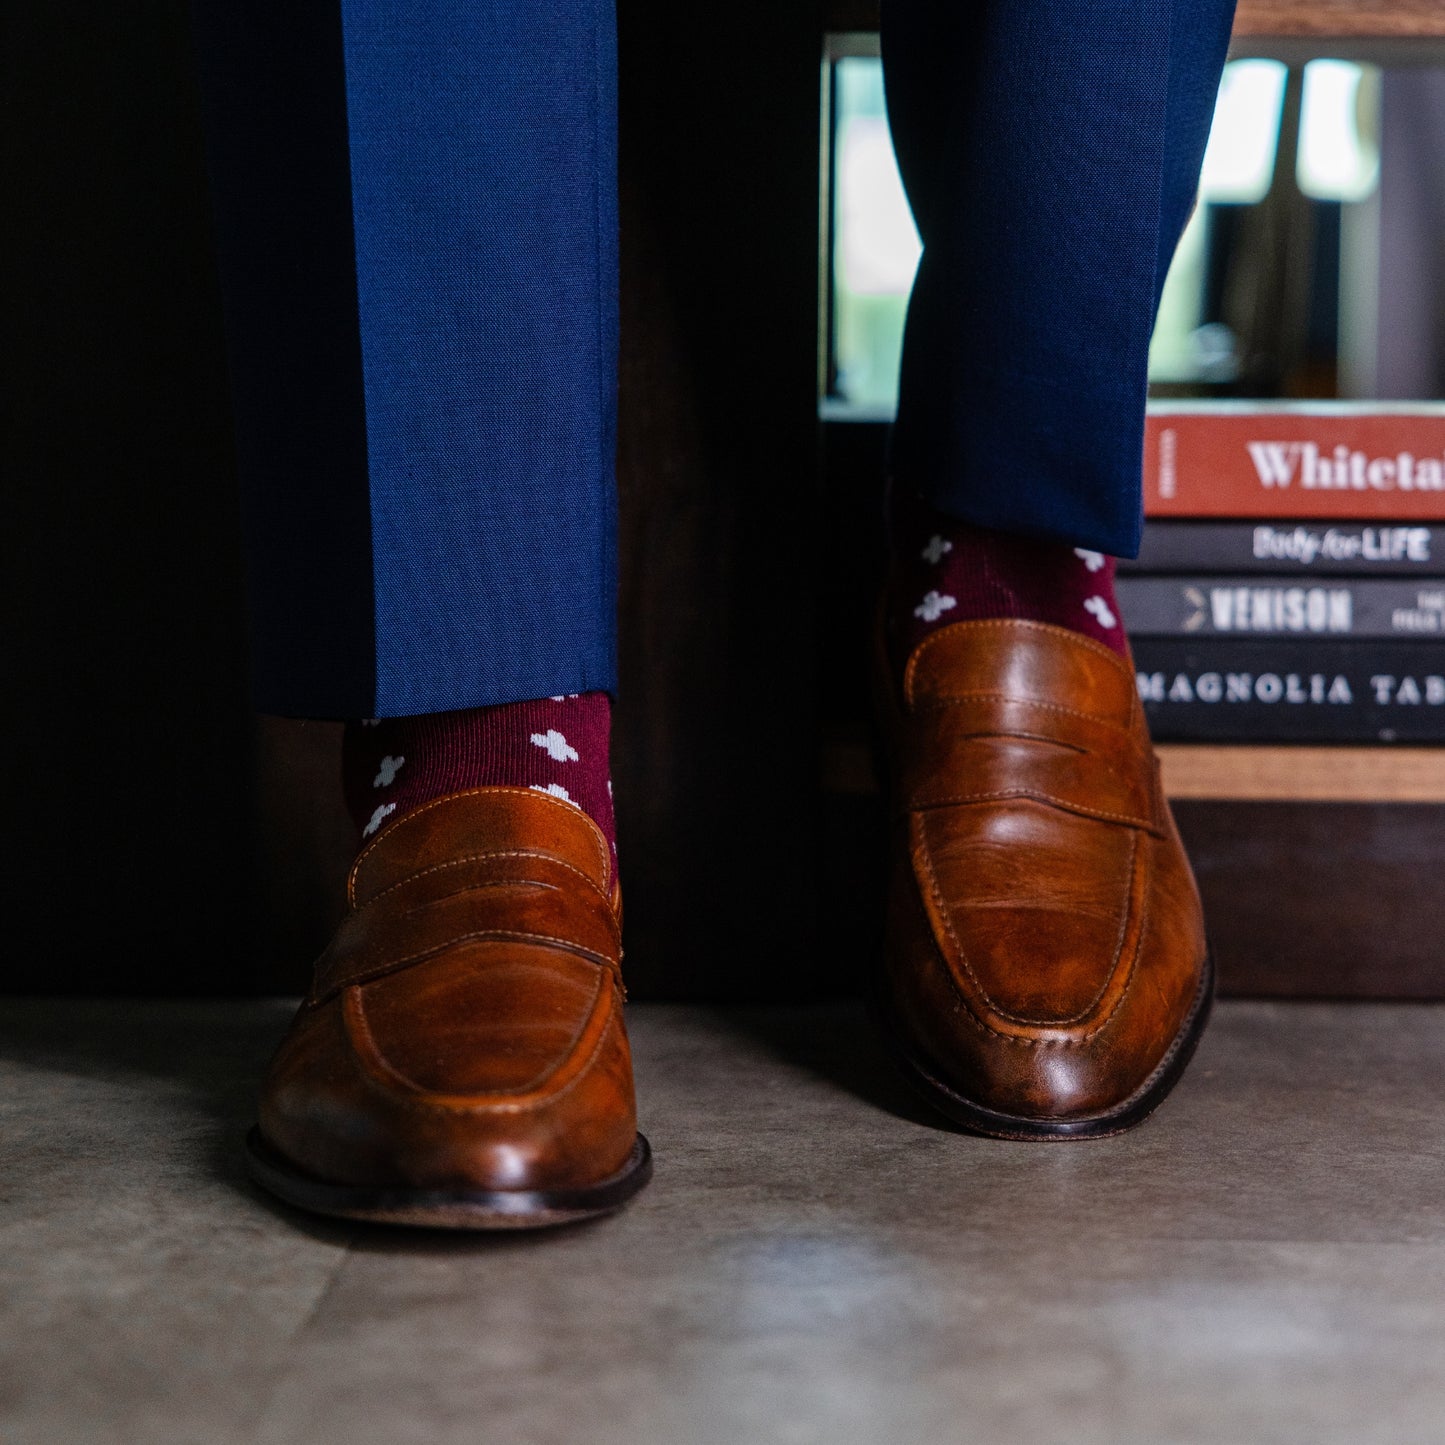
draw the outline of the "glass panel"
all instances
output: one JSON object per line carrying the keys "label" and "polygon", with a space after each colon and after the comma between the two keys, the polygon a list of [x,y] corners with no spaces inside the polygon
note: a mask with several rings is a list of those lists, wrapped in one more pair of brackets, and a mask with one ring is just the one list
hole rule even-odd
{"label": "glass panel", "polygon": [[1249,58],[1225,66],[1201,174],[1201,201],[1244,204],[1260,201],[1268,191],[1274,168],[1288,68],[1275,61]]}
{"label": "glass panel", "polygon": [[[1365,396],[1373,394],[1379,284],[1382,78],[1375,68],[1324,58],[1294,69],[1272,60],[1244,59],[1226,66],[1201,177],[1200,203],[1185,232],[1165,287],[1150,355],[1150,380],[1160,395]],[[837,419],[889,417],[896,408],[897,372],[907,297],[921,252],[888,138],[880,61],[874,56],[850,54],[829,66],[832,108],[831,321],[824,414]]]}
{"label": "glass panel", "polygon": [[1299,188],[1307,196],[1317,199],[1356,203],[1366,200],[1377,187],[1380,170],[1379,139],[1379,71],[1344,62],[1320,59],[1309,63],[1304,69],[1300,139],[1296,171]]}
{"label": "glass panel", "polygon": [[834,192],[833,387],[835,395],[856,411],[891,413],[896,407],[897,376],[905,311],[921,247],[897,169],[885,113],[881,66],[877,59],[849,57],[835,64]]}

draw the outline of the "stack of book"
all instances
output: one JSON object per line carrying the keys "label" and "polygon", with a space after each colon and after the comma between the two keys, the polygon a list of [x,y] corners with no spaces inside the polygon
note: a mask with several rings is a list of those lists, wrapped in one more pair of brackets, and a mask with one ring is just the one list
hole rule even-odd
{"label": "stack of book", "polygon": [[1160,741],[1365,743],[1445,742],[1445,405],[1201,403],[1153,404],[1146,429],[1145,537],[1139,560],[1121,564],[1118,592],[1154,737]]}

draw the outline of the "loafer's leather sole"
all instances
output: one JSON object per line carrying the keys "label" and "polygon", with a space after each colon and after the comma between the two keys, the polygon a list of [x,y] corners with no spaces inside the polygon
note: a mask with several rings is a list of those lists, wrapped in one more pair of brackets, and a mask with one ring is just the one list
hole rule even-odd
{"label": "loafer's leather sole", "polygon": [[618,1210],[646,1185],[652,1174],[652,1155],[646,1138],[639,1132],[630,1158],[619,1172],[595,1185],[576,1190],[524,1191],[412,1190],[399,1187],[354,1186],[328,1182],[306,1175],[280,1157],[253,1127],[246,1141],[247,1168],[254,1181],[289,1205],[314,1213],[368,1222],[438,1229],[489,1231],[546,1228],[586,1221]]}
{"label": "loafer's leather sole", "polygon": [[1124,1133],[1148,1117],[1172,1090],[1191,1059],[1210,1016],[1214,994],[1215,973],[1212,956],[1207,956],[1198,992],[1180,1030],[1152,1074],[1131,1096],[1103,1114],[1067,1119],[1027,1117],[1004,1114],[973,1102],[937,1078],[931,1067],[908,1049],[887,1005],[875,999],[873,1011],[886,1047],[910,1084],[937,1111],[968,1132],[1004,1140],[1053,1141],[1102,1138]]}

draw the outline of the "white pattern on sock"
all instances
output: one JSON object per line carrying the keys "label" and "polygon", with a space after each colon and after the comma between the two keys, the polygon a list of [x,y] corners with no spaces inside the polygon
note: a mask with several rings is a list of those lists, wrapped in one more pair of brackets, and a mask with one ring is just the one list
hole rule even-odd
{"label": "white pattern on sock", "polygon": [[373,788],[388,787],[394,783],[399,770],[406,760],[404,756],[394,756],[386,755],[380,762],[379,771],[372,784]]}
{"label": "white pattern on sock", "polygon": [[1100,626],[1107,630],[1117,626],[1118,619],[1103,598],[1099,596],[1090,596],[1083,604],[1084,609],[1096,618]]}
{"label": "white pattern on sock", "polygon": [[1092,574],[1104,568],[1106,559],[1102,553],[1082,548],[1074,548],[1075,555],[1083,561],[1087,569]]}
{"label": "white pattern on sock", "polygon": [[555,783],[550,783],[545,785],[529,785],[531,789],[570,802],[574,801],[565,787]]}
{"label": "white pattern on sock", "polygon": [[940,535],[934,534],[924,548],[920,556],[932,565],[938,564],[944,555],[953,550],[953,544]]}
{"label": "white pattern on sock", "polygon": [[929,623],[935,622],[942,613],[957,606],[955,597],[940,594],[936,591],[930,590],[924,597],[920,605],[914,609],[913,615]]}
{"label": "white pattern on sock", "polygon": [[380,806],[376,809],[367,825],[362,830],[362,837],[369,837],[377,831],[384,818],[396,810],[396,803],[388,803]]}
{"label": "white pattern on sock", "polygon": [[535,745],[545,750],[555,761],[578,761],[580,755],[567,741],[564,735],[553,727],[545,733],[535,733],[530,736],[530,741]]}

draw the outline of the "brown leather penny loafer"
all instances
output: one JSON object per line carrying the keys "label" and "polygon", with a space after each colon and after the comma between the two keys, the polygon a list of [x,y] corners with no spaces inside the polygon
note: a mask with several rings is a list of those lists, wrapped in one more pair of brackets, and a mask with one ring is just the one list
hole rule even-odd
{"label": "brown leather penny loafer", "polygon": [[892,762],[893,860],[880,1006],[887,1037],[911,1081],[949,1118],[973,1131],[1004,1138],[1059,1139],[1115,1134],[1147,1117],[1178,1079],[1207,1020],[1213,979],[1197,890],[1162,789],[1130,661],[1074,631],[1024,620],[956,622],[929,635],[908,659],[900,696],[884,672],[878,690]]}
{"label": "brown leather penny loafer", "polygon": [[247,1156],[256,1181],[296,1207],[373,1221],[465,1229],[520,1228],[576,1221],[616,1209],[647,1182],[650,1150],[637,1129],[629,1047],[623,1021],[618,892],[605,839],[584,812],[534,789],[494,787],[442,797],[387,826],[357,858],[348,881],[349,912],[316,967],[314,983],[267,1073]]}

